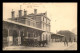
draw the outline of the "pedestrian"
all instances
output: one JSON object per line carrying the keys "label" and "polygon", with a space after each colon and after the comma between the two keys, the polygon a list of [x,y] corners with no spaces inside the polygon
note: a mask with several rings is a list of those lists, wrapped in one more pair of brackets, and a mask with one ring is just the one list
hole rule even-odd
{"label": "pedestrian", "polygon": [[65,37],[64,39],[64,47],[66,44],[65,45],[66,42]]}
{"label": "pedestrian", "polygon": [[64,46],[66,46],[67,45],[68,47],[68,41],[66,37],[64,39]]}
{"label": "pedestrian", "polygon": [[69,46],[68,45],[68,40],[69,39],[65,38],[65,45]]}
{"label": "pedestrian", "polygon": [[68,47],[68,40],[66,40],[66,44]]}

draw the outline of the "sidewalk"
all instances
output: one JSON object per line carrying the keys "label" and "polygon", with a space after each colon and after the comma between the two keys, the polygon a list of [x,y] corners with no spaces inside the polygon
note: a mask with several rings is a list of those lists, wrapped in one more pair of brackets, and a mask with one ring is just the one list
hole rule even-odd
{"label": "sidewalk", "polygon": [[[64,43],[62,42],[52,42],[54,43],[49,43],[49,45],[45,47],[33,47],[21,46],[10,46],[3,49],[6,50],[68,50],[69,46],[71,49],[71,46],[75,44],[76,45],[78,44],[76,43],[72,42],[74,43],[69,43],[69,45],[68,46],[64,46]],[[77,48],[77,47],[76,46],[76,48]]]}

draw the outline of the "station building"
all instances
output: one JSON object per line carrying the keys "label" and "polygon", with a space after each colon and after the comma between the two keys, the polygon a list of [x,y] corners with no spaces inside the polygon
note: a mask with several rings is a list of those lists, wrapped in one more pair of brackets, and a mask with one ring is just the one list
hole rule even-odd
{"label": "station building", "polygon": [[[28,13],[27,10],[23,9],[25,10],[21,10],[21,8],[18,12],[18,15],[20,16],[16,17],[15,18],[15,14],[16,12],[12,9],[11,15],[12,17],[7,20],[3,20],[3,47],[7,45],[7,46],[14,45],[20,45],[27,44],[23,41],[26,39],[37,39],[39,41],[49,40],[47,41],[50,42],[51,37],[50,30],[50,26],[51,28],[50,23],[51,20],[47,17],[47,12],[43,13],[37,13],[37,9],[34,9],[34,13],[28,14],[26,13]],[[25,15],[22,15],[22,11],[24,14]]]}

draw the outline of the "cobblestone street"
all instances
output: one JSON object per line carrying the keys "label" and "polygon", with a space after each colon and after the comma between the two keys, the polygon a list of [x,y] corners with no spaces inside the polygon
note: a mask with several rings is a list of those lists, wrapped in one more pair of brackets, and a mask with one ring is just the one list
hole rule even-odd
{"label": "cobblestone street", "polygon": [[54,43],[50,43],[48,46],[44,47],[33,47],[21,46],[10,46],[3,49],[4,50],[77,50],[77,43],[75,42],[71,43],[70,42],[68,46],[65,46],[63,42],[52,42]]}

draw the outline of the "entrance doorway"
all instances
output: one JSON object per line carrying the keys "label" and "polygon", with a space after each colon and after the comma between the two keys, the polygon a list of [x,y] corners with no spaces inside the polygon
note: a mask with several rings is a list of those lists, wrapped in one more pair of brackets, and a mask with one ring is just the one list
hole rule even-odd
{"label": "entrance doorway", "polygon": [[8,41],[7,40],[8,34],[8,30],[7,29],[3,29],[3,48],[7,46],[8,46]]}
{"label": "entrance doorway", "polygon": [[18,45],[18,32],[15,30],[13,30],[13,45]]}

